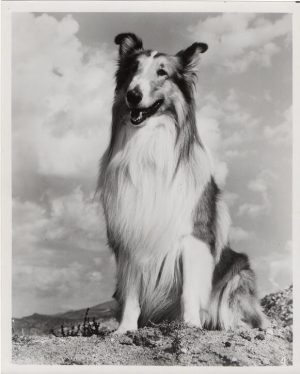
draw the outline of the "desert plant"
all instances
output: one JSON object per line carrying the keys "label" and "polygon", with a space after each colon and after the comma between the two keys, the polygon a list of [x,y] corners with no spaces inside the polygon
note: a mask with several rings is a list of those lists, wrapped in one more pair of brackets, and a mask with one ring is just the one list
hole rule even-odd
{"label": "desert plant", "polygon": [[[93,317],[91,322],[89,315],[89,308],[87,308],[83,319],[83,323],[77,325],[76,329],[74,324],[70,328],[66,327],[62,324],[60,328],[60,335],[62,337],[73,337],[80,336],[89,337],[93,335],[104,337],[109,334],[109,330],[105,328],[100,328],[100,322],[97,322],[95,317]],[[55,333],[54,329],[50,329],[50,333],[55,336],[60,336],[56,333]]]}

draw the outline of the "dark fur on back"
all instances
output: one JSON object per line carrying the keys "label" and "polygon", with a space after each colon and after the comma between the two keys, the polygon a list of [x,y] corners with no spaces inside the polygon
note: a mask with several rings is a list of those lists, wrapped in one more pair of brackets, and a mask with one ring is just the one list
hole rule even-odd
{"label": "dark fur on back", "polygon": [[220,194],[220,190],[215,181],[213,176],[210,181],[207,185],[204,191],[196,208],[194,215],[194,226],[193,235],[199,239],[207,243],[210,247],[212,255],[215,255],[215,246],[216,234],[215,230],[216,224],[217,204],[217,200]]}
{"label": "dark fur on back", "polygon": [[[212,284],[214,288],[219,288],[228,283],[228,282],[233,276],[238,274],[241,270],[245,270],[249,271],[250,267],[249,260],[247,255],[243,253],[238,253],[232,250],[229,246],[223,249],[220,260],[216,266],[214,271]],[[253,289],[250,290],[253,292]]]}

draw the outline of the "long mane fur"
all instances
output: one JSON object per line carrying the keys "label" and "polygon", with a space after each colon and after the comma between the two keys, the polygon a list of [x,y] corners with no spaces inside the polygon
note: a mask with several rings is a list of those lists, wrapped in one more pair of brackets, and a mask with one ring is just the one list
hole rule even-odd
{"label": "long mane fur", "polygon": [[135,286],[138,290],[141,313],[139,324],[143,325],[149,320],[155,321],[177,317],[180,312],[180,296],[182,285],[181,242],[184,236],[192,234],[207,238],[216,265],[227,243],[230,219],[213,177],[213,166],[197,131],[195,115],[194,89],[195,67],[191,64],[184,69],[178,68],[174,81],[174,96],[171,109],[163,115],[147,119],[148,123],[140,132],[128,124],[130,120],[125,101],[126,83],[120,81],[127,62],[123,59],[119,64],[116,78],[117,82],[112,112],[112,131],[109,145],[101,161],[98,188],[100,192],[107,224],[108,241],[116,256],[117,268],[117,282],[115,296],[122,306],[128,289]]}
{"label": "long mane fur", "polygon": [[[99,182],[106,219],[108,223],[108,240],[116,255],[118,275],[116,297],[122,303],[127,289],[133,284],[139,284],[140,301],[142,312],[141,323],[149,319],[156,320],[177,312],[182,279],[180,264],[180,239],[179,232],[183,236],[192,229],[192,213],[204,187],[210,178],[212,172],[208,157],[197,133],[194,107],[193,84],[185,83],[185,89],[189,91],[189,104],[184,98],[183,94],[178,90],[179,99],[175,101],[173,111],[159,120],[161,124],[154,126],[149,123],[142,133],[126,125],[127,120],[123,89],[116,91],[112,114],[112,134],[110,144],[102,160]],[[149,122],[158,120],[149,118]]]}

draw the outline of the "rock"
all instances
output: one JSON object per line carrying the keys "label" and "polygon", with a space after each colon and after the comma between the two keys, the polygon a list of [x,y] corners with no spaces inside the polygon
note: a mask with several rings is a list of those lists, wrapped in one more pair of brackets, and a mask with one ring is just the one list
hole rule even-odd
{"label": "rock", "polygon": [[249,341],[253,340],[252,339],[252,338],[249,333],[248,333],[244,331],[243,330],[240,334],[241,337]]}
{"label": "rock", "polygon": [[256,334],[255,339],[261,340],[265,340],[265,335],[262,333],[261,333],[257,335]]}
{"label": "rock", "polygon": [[224,343],[225,347],[230,347],[231,345],[232,344],[228,341],[227,341]]}
{"label": "rock", "polygon": [[266,296],[261,300],[261,304],[264,310],[265,314],[285,326],[292,324],[293,308],[293,287],[292,285],[281,292],[274,293]]}
{"label": "rock", "polygon": [[133,345],[133,342],[131,338],[126,336],[121,339],[119,343],[125,345]]}
{"label": "rock", "polygon": [[[133,344],[137,346],[154,347],[157,345],[157,340],[159,339],[153,340],[148,337],[149,334],[148,333],[144,334],[139,332],[136,332],[129,337],[133,339],[132,340]],[[151,337],[151,334],[150,335]]]}
{"label": "rock", "polygon": [[143,344],[144,346],[154,348],[152,347],[156,347],[157,343],[157,341],[154,341],[148,338],[145,338]]}
{"label": "rock", "polygon": [[274,335],[274,332],[272,328],[267,328],[266,330],[266,334],[270,335]]}
{"label": "rock", "polygon": [[287,329],[286,327],[284,334],[284,337],[287,341],[291,343],[292,341],[293,343],[293,331],[289,325]]}
{"label": "rock", "polygon": [[133,341],[134,345],[138,346],[142,346],[143,344],[143,340],[140,336],[136,335],[133,337]]}

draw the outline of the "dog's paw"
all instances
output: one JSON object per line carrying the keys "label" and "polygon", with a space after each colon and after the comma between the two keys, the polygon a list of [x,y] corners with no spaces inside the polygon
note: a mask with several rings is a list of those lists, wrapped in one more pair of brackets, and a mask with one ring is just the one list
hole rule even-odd
{"label": "dog's paw", "polygon": [[203,328],[201,323],[198,323],[194,321],[192,322],[188,321],[190,322],[185,322],[183,323],[187,326],[185,327],[194,328],[200,329],[202,330]]}
{"label": "dog's paw", "polygon": [[185,315],[183,321],[187,326],[192,327],[202,328],[202,324],[200,318],[201,317],[197,315],[191,316],[193,315],[186,316],[188,315]]}
{"label": "dog's paw", "polygon": [[271,321],[263,314],[262,315],[261,320],[260,329],[265,330],[266,330],[272,327]]}
{"label": "dog's paw", "polygon": [[120,325],[119,328],[112,333],[114,335],[119,335],[124,334],[129,331],[133,331],[137,330],[137,326],[124,326]]}
{"label": "dog's paw", "polygon": [[111,333],[111,335],[116,336],[123,334],[124,334],[127,332],[119,329],[116,330]]}

